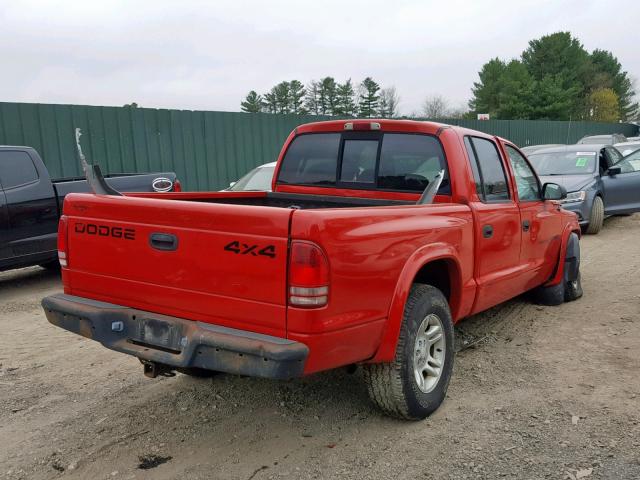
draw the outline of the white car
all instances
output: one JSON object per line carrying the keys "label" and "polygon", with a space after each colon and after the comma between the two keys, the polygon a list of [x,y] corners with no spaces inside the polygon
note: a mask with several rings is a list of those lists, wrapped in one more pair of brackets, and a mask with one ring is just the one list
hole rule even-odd
{"label": "white car", "polygon": [[258,166],[250,171],[238,180],[235,182],[231,182],[229,187],[223,191],[271,191],[272,180],[277,162],[272,162]]}

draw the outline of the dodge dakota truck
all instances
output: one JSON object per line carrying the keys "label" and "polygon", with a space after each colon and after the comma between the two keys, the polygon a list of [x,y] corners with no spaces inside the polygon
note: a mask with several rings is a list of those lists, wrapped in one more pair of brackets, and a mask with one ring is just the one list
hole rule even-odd
{"label": "dodge dakota truck", "polygon": [[[89,192],[89,187],[83,178],[71,178],[52,180],[46,167],[35,149],[29,147],[11,146],[0,146],[0,271],[40,264],[46,267],[58,266],[57,245],[57,227],[65,196],[72,192]],[[152,192],[157,191],[168,191],[180,188],[173,172],[152,174],[121,174],[109,176],[106,180],[108,184],[120,191]]]}
{"label": "dodge dakota truck", "polygon": [[530,290],[544,304],[557,304],[581,297],[579,226],[575,214],[562,209],[559,202],[567,192],[553,182],[542,185],[525,157],[512,142],[476,131],[429,122],[390,120],[340,120],[301,125],[290,134],[278,159],[271,192],[220,192],[108,195],[68,194],[59,226],[58,250],[65,292],[44,298],[43,308],[50,323],[99,342],[105,347],[140,358],[147,376],[217,372],[282,379],[360,364],[373,402],[390,415],[407,419],[424,419],[444,400],[454,361],[454,323]]}

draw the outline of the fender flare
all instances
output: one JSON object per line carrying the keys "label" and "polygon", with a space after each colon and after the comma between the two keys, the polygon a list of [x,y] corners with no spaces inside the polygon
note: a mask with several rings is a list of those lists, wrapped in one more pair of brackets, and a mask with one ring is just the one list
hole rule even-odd
{"label": "fender flare", "polygon": [[562,234],[562,241],[561,246],[553,276],[551,278],[546,284],[544,284],[545,287],[558,285],[564,277],[565,273],[565,258],[577,258],[578,264],[579,265],[580,252],[579,239],[581,235],[581,232],[579,228],[576,229],[574,225],[568,224]]}
{"label": "fender flare", "polygon": [[451,245],[443,243],[436,243],[423,246],[414,252],[406,262],[399,277],[390,306],[385,327],[382,334],[377,352],[368,362],[372,363],[389,362],[394,358],[404,312],[404,308],[417,273],[428,263],[439,260],[446,260],[454,265],[454,273],[451,277],[451,293],[449,301],[453,318],[457,318],[455,310],[459,307],[462,288],[460,264],[457,251]]}

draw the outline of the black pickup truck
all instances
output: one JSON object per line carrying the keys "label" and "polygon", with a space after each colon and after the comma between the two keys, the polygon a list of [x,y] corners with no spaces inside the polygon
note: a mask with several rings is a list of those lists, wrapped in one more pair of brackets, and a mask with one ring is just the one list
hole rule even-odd
{"label": "black pickup truck", "polygon": [[[57,267],[57,228],[64,198],[69,193],[91,191],[84,177],[52,180],[47,169],[39,155],[32,147],[0,146],[0,271],[34,265],[49,267]],[[118,191],[125,192],[145,192],[180,191],[180,185],[173,172],[147,174],[122,174],[106,176],[107,183]]]}

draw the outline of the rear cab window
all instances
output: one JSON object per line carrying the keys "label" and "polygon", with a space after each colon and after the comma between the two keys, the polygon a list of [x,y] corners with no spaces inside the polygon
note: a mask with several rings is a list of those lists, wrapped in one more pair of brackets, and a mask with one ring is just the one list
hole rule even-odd
{"label": "rear cab window", "polygon": [[299,135],[293,140],[283,158],[277,182],[281,184],[302,185],[339,188],[377,190],[408,193],[422,193],[440,171],[444,171],[444,178],[437,194],[447,195],[451,193],[447,164],[443,147],[435,136],[424,134],[417,134],[377,132],[347,132],[343,133],[313,133]]}

